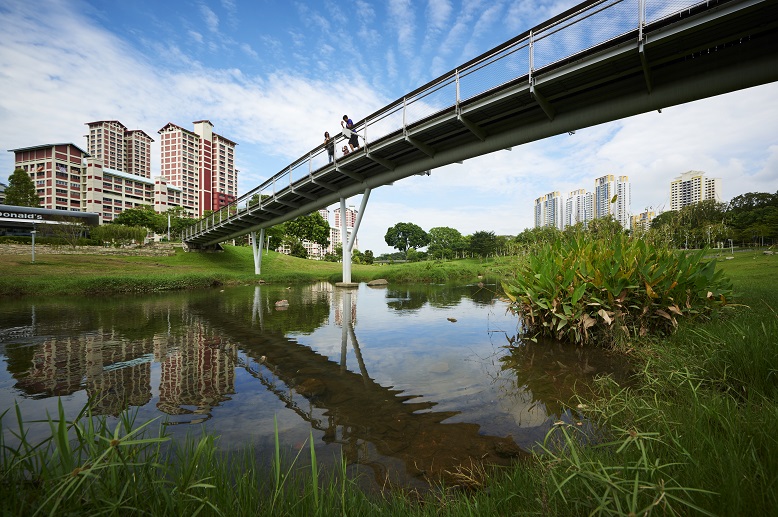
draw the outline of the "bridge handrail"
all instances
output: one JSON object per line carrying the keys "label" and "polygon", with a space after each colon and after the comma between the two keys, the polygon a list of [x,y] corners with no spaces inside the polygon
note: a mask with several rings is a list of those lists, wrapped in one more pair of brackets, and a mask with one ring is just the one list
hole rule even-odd
{"label": "bridge handrail", "polygon": [[[644,27],[704,4],[723,3],[729,0],[587,0],[455,68],[388,104],[355,123],[354,130],[368,145],[367,129],[402,113],[401,124],[371,138],[374,142],[388,134],[400,130],[406,131],[413,122],[408,120],[410,107],[429,108],[418,120],[453,107],[458,107],[462,101],[487,92],[509,81],[527,75],[530,81],[535,80],[536,72],[636,30],[641,34]],[[314,160],[324,156],[326,150],[323,142],[297,159],[261,184],[239,197],[235,201],[206,217],[202,218],[184,231],[184,241],[210,227],[241,216],[243,212],[251,212],[262,209],[264,193],[272,190],[271,198],[277,194],[276,188],[288,174],[288,184],[291,189],[295,182],[293,171],[307,164],[306,177],[322,167],[313,167]],[[462,99],[460,90],[465,79],[476,81],[478,74],[508,58],[515,58],[519,65],[526,65],[526,72],[515,73],[509,64],[505,66],[513,76],[484,86],[478,85]],[[554,45],[554,38],[584,23],[591,23],[594,27],[583,27],[584,35],[575,39],[576,47],[570,47],[568,40]],[[433,102],[426,104],[422,101],[452,86],[457,88],[449,103],[440,106]],[[551,42],[550,55],[540,64],[534,60],[539,57],[537,47],[545,41]],[[606,26],[607,37],[592,37],[603,32],[600,16],[608,16],[611,26]],[[346,141],[341,134],[333,136],[335,143]],[[259,197],[257,204],[250,204],[255,195]],[[616,13],[610,11],[618,8],[623,10]],[[522,53],[526,50],[526,64]],[[614,18],[618,25],[612,28]]]}

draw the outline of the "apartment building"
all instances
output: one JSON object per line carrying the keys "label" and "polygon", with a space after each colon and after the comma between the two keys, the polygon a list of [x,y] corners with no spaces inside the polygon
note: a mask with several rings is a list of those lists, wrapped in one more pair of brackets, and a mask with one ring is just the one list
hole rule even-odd
{"label": "apartment building", "polygon": [[685,206],[695,204],[702,201],[708,200],[721,201],[721,178],[706,178],[704,172],[700,171],[689,171],[682,174],[670,183],[670,210],[678,211]]}
{"label": "apartment building", "polygon": [[578,223],[586,224],[594,218],[594,198],[592,193],[588,192],[584,189],[578,189],[569,193],[568,197],[565,201],[564,220],[563,227],[573,226]]}
{"label": "apartment building", "polygon": [[559,229],[564,229],[564,215],[565,203],[558,191],[547,194],[536,199],[534,209],[534,227],[555,227]]}
{"label": "apartment building", "polygon": [[563,199],[558,192],[553,192],[536,199],[534,205],[534,227],[555,227],[561,229],[580,223],[586,225],[595,218],[613,216],[625,229],[629,229],[631,224],[630,210],[631,202],[631,186],[627,176],[619,176],[607,175],[596,179],[594,192],[588,192],[584,189],[577,189],[570,192],[567,197]]}
{"label": "apartment building", "polygon": [[160,135],[160,161],[161,175],[167,183],[181,190],[182,205],[189,214],[195,217],[200,217],[207,211],[215,211],[237,199],[237,176],[239,171],[235,167],[235,142],[213,132],[213,125],[208,119],[194,122],[194,130],[191,131],[172,123],[168,123],[158,131]]}
{"label": "apartment building", "polygon": [[649,230],[651,226],[651,222],[655,217],[656,215],[654,211],[647,210],[631,217],[631,228],[633,232],[643,233]]}
{"label": "apartment building", "polygon": [[125,209],[149,205],[153,206],[157,212],[163,212],[173,206],[181,206],[181,191],[175,187],[167,185],[163,178],[150,179],[146,177],[104,167],[101,159],[94,157],[73,143],[59,143],[11,150],[15,155],[15,167],[26,170],[35,184],[42,208],[76,212],[90,212],[99,214],[101,222],[110,222]]}
{"label": "apartment building", "polygon": [[69,211],[84,211],[82,204],[84,197],[84,188],[83,184],[85,167],[84,161],[89,155],[86,151],[71,143],[56,143],[9,150],[15,154],[15,168],[20,168],[26,171],[35,184],[42,208]]}
{"label": "apartment building", "polygon": [[630,228],[631,185],[627,176],[619,176],[608,175],[595,179],[594,206],[595,218],[613,216],[626,229]]}
{"label": "apartment building", "polygon": [[106,120],[86,123],[89,128],[89,132],[86,136],[88,153],[93,157],[100,160],[105,168],[120,171],[147,178],[151,178],[151,144],[154,140],[142,130],[130,130],[120,122],[115,120]]}

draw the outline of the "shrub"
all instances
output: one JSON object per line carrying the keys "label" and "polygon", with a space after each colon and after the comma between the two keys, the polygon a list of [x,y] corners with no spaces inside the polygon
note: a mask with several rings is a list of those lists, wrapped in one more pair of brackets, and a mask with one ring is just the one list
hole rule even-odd
{"label": "shrub", "polygon": [[708,316],[715,308],[725,305],[731,292],[730,283],[716,267],[715,261],[704,261],[705,249],[687,253],[658,246],[621,234],[602,236],[593,236],[578,232],[541,246],[519,267],[515,280],[502,283],[505,292],[512,302],[512,309],[521,316],[526,332],[574,342],[582,345],[596,338],[611,344],[617,339],[634,334],[662,333],[672,331],[681,317]]}

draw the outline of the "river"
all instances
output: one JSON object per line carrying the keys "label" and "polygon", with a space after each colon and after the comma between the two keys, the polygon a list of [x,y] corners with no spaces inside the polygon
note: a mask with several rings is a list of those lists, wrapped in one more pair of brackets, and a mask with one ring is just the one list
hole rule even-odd
{"label": "river", "polygon": [[[267,464],[272,455],[276,425],[282,448],[294,455],[313,436],[318,461],[331,466],[342,453],[350,472],[360,476],[368,486],[424,487],[476,462],[504,464],[523,459],[556,421],[579,424],[574,395],[584,394],[596,375],[609,374],[623,381],[629,373],[625,361],[596,349],[583,349],[552,342],[522,342],[516,338],[519,324],[495,285],[426,285],[337,288],[326,282],[303,286],[262,285],[138,296],[64,297],[0,302],[0,412],[18,404],[26,422],[56,414],[59,399],[71,418],[92,398],[93,412],[113,419],[126,408],[136,412],[138,423],[159,416],[174,439],[199,435],[202,429],[219,436],[218,445],[227,452],[254,446],[259,463]],[[15,419],[11,410],[2,421],[6,440],[11,441]],[[46,436],[47,425],[31,425],[32,441]]]}

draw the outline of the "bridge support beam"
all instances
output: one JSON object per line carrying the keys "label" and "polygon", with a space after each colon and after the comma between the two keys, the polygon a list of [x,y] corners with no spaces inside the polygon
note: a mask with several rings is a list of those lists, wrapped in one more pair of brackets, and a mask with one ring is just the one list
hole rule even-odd
{"label": "bridge support beam", "polygon": [[340,197],[341,228],[342,248],[342,270],[343,274],[342,278],[342,282],[336,283],[336,287],[354,287],[358,284],[351,282],[351,255],[361,221],[370,195],[371,190],[368,186],[364,192],[352,235],[349,237],[346,230],[346,220],[345,216],[346,212],[346,197]]}
{"label": "bridge support beam", "polygon": [[264,244],[265,229],[263,227],[260,231],[259,243],[257,242],[256,235],[255,231],[250,232],[251,237],[252,249],[254,259],[255,275],[259,275],[261,272],[262,248]]}

